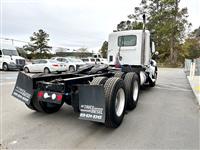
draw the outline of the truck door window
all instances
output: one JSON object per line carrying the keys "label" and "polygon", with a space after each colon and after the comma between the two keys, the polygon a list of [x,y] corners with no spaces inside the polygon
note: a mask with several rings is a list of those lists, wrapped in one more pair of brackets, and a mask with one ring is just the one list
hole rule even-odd
{"label": "truck door window", "polygon": [[124,36],[119,36],[118,39],[118,45],[119,47],[132,46],[136,46],[137,40],[137,36],[135,35],[128,35]]}

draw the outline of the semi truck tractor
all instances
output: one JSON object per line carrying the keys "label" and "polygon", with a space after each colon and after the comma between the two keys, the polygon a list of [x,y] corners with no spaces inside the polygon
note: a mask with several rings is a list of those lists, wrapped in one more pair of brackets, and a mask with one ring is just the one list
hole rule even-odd
{"label": "semi truck tractor", "polygon": [[34,111],[48,113],[56,113],[63,105],[65,103],[72,106],[74,111],[79,114],[79,119],[103,123],[106,127],[117,128],[122,122],[124,117],[125,111],[133,110],[137,105],[139,99],[140,89],[141,86],[147,86],[154,87],[157,79],[157,66],[155,60],[152,59],[152,55],[156,55],[154,43],[151,40],[149,31],[144,29],[145,30],[135,30],[114,32],[109,35],[108,46],[108,59],[109,65],[105,65],[101,64],[97,65],[88,65],[72,73],[52,74],[34,74],[19,72],[17,80],[12,95],[23,102],[24,102],[27,107]]}
{"label": "semi truck tractor", "polygon": [[0,69],[3,69],[5,71],[9,70],[13,70],[18,69],[23,70],[23,68],[25,64],[25,60],[24,58],[19,56],[17,51],[15,47],[11,44],[3,43],[2,41],[0,49]]}

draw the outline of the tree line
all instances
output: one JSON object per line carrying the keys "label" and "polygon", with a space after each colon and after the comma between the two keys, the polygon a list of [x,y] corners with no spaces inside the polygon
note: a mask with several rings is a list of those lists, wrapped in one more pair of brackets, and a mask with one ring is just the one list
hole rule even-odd
{"label": "tree line", "polygon": [[186,34],[186,31],[190,28],[192,24],[188,22],[187,17],[188,19],[188,12],[187,8],[180,8],[179,4],[181,0],[142,0],[139,7],[135,7],[133,13],[128,16],[128,21],[121,21],[117,26],[117,31],[141,29],[143,28],[142,17],[144,14],[147,16],[146,27],[150,32],[152,36],[151,37],[155,43],[156,49],[161,54],[159,55],[160,59],[158,61],[165,64],[177,65],[183,62],[186,57],[191,59],[200,57],[200,27],[189,34]]}
{"label": "tree line", "polygon": [[64,49],[62,48],[58,49],[60,50],[58,53],[54,54],[51,53],[52,47],[48,45],[49,40],[49,34],[44,31],[45,30],[39,29],[36,33],[35,31],[31,37],[30,35],[30,40],[29,44],[25,45],[21,48],[19,47],[17,48],[19,55],[25,58],[29,59],[33,59],[50,58],[54,56],[66,56],[79,57],[79,58],[92,56],[92,53],[90,52],[88,52],[87,48],[80,48],[76,51],[78,52],[68,52]]}

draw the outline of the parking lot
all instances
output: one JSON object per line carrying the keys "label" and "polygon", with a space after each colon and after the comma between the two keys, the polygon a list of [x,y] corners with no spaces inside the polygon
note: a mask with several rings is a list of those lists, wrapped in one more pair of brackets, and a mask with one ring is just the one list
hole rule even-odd
{"label": "parking lot", "polygon": [[2,139],[0,148],[5,149],[78,149],[165,149],[199,149],[199,131],[199,109],[196,103],[196,99],[192,91],[185,75],[183,69],[176,69],[160,68],[158,72],[158,78],[157,85],[153,88],[146,88],[142,90],[136,109],[127,113],[120,127],[113,129],[105,128],[104,125],[87,121],[79,120],[78,115],[74,113],[72,107],[65,104],[59,112],[50,115],[34,112],[27,108],[24,104],[13,97],[11,95],[17,76],[17,72],[15,71],[6,72],[0,71],[0,78],[1,116],[1,127],[2,129],[0,134]]}

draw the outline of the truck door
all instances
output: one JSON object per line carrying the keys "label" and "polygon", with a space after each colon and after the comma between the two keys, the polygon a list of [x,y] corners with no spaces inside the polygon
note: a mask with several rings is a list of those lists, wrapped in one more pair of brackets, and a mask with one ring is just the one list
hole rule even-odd
{"label": "truck door", "polygon": [[134,64],[138,64],[139,60],[140,61],[138,57],[138,52],[136,47],[137,43],[137,36],[135,35],[123,35],[118,37],[118,45],[120,53],[121,58],[120,63],[123,64],[128,64],[132,65]]}

